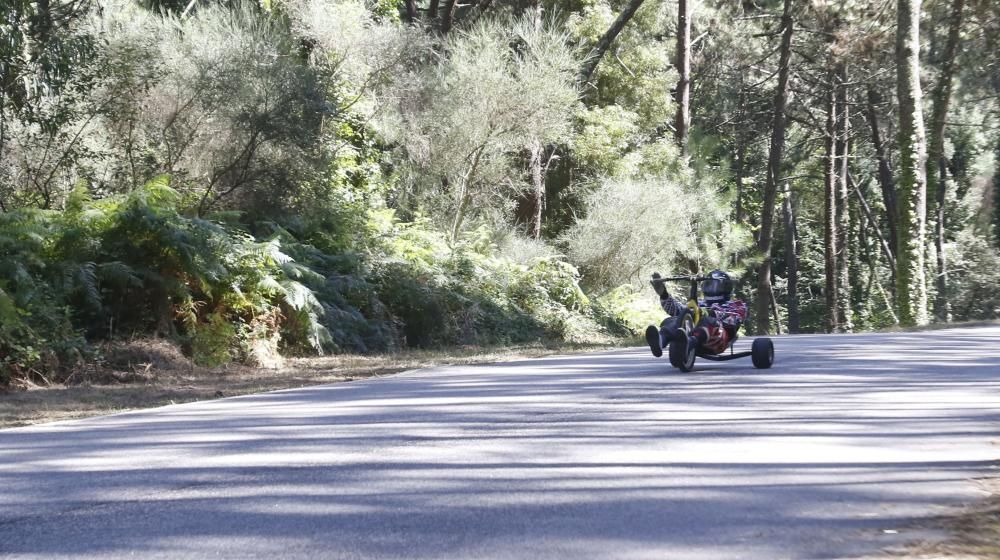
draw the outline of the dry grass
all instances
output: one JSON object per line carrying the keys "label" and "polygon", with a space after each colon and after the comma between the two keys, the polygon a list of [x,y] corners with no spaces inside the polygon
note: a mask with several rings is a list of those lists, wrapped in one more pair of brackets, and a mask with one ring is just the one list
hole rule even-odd
{"label": "dry grass", "polygon": [[984,490],[990,493],[989,497],[981,501],[970,504],[951,513],[926,520],[914,525],[914,529],[945,533],[948,537],[943,540],[915,543],[869,559],[870,560],[1000,560],[1000,478],[988,478],[977,481]]}
{"label": "dry grass", "polygon": [[144,340],[104,348],[105,367],[75,372],[66,384],[44,386],[24,383],[5,392],[0,389],[0,428],[5,428],[99,415],[158,406],[321,384],[351,381],[356,379],[393,374],[406,370],[450,364],[474,364],[609,348],[611,345],[540,345],[494,348],[469,347],[437,351],[408,351],[392,354],[364,356],[352,355],[289,359],[281,369],[266,369],[238,366],[210,369],[196,367],[174,347],[164,341]]}
{"label": "dry grass", "polygon": [[921,326],[903,327],[897,325],[880,329],[874,332],[884,333],[907,332],[921,332],[947,329],[985,327],[1000,325],[1000,320],[978,320],[974,321],[968,321],[944,323],[936,322]]}

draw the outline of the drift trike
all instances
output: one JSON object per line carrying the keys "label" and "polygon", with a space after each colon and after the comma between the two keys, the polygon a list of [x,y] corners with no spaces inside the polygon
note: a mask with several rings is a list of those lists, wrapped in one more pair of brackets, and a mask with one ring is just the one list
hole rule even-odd
{"label": "drift trike", "polygon": [[750,351],[735,352],[734,345],[739,336],[737,331],[727,345],[729,352],[715,352],[703,347],[696,348],[686,342],[709,309],[698,306],[698,283],[711,278],[699,276],[675,276],[671,277],[654,278],[653,282],[690,282],[689,299],[681,316],[677,317],[677,328],[684,336],[684,343],[674,340],[669,342],[667,352],[671,364],[683,372],[691,372],[697,356],[712,361],[726,361],[750,357],[755,368],[762,369],[770,368],[774,361],[774,347],[771,339],[762,337],[754,339]]}

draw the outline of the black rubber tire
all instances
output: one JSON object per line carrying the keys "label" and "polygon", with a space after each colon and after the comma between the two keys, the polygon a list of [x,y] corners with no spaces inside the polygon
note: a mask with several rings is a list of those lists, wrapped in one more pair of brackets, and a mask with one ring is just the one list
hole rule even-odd
{"label": "black rubber tire", "polygon": [[755,368],[760,369],[768,369],[774,364],[774,347],[771,338],[758,338],[753,341],[751,352],[752,361]]}
{"label": "black rubber tire", "polygon": [[[671,341],[669,348],[669,358],[672,365],[684,372],[690,372],[693,368],[696,356],[693,346],[687,345],[686,352],[681,352],[680,346],[675,341]],[[694,329],[693,319],[690,310],[686,310],[679,323],[679,331],[683,332],[685,337],[690,336]]]}

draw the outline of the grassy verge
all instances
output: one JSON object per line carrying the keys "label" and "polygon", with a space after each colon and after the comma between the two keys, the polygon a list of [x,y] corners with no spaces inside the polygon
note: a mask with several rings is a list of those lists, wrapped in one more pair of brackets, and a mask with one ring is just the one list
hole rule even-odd
{"label": "grassy verge", "polygon": [[382,376],[413,369],[443,365],[474,364],[605,349],[639,344],[638,340],[622,340],[615,344],[540,344],[493,348],[465,347],[442,350],[415,350],[383,355],[341,355],[313,358],[290,359],[280,369],[266,369],[237,366],[210,369],[196,367],[165,343],[145,342],[146,348],[113,351],[109,367],[82,372],[70,378],[70,383],[58,385],[23,385],[0,395],[0,428],[5,428],[93,416],[180,403]]}
{"label": "grassy verge", "polygon": [[953,513],[932,518],[916,524],[914,528],[945,532],[949,536],[941,541],[915,543],[865,560],[1000,560],[1000,479],[988,478],[976,481],[991,495],[984,500],[967,505]]}

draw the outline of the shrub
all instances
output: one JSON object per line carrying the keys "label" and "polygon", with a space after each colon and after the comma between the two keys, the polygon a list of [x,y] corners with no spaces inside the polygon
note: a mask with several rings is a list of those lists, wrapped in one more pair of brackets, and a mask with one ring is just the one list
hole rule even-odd
{"label": "shrub", "polygon": [[191,337],[191,352],[193,360],[197,365],[208,367],[215,367],[228,364],[232,361],[231,349],[233,348],[236,336],[236,330],[221,314],[212,314],[207,317],[207,321],[196,324]]}
{"label": "shrub", "polygon": [[78,362],[87,348],[83,332],[94,338],[110,338],[118,335],[153,334],[189,339],[196,362],[211,365],[226,363],[233,355],[243,359],[262,354],[279,339],[283,348],[319,352],[331,342],[318,318],[325,310],[304,281],[315,282],[322,277],[282,252],[279,239],[259,241],[249,234],[198,218],[188,217],[177,212],[180,196],[163,176],[130,194],[91,202],[82,190],[71,196],[65,212],[25,211],[0,214],[0,295],[0,311],[5,319],[0,327],[0,354],[7,377],[33,371],[57,372]]}
{"label": "shrub", "polygon": [[450,228],[452,242],[457,242],[469,218],[485,215],[484,209],[508,209],[524,186],[511,178],[518,177],[516,154],[536,144],[558,141],[570,130],[574,108],[579,100],[574,77],[579,64],[578,55],[568,43],[568,37],[554,25],[539,25],[528,16],[512,21],[483,21],[462,32],[451,33],[436,64],[427,66],[422,73],[408,73],[397,79],[387,96],[399,99],[396,110],[381,117],[378,130],[402,152],[404,185],[433,211],[441,226]]}
{"label": "shrub", "polygon": [[427,222],[403,223],[396,221],[391,212],[375,213],[369,225],[384,241],[372,257],[373,277],[380,299],[398,323],[404,345],[423,347],[462,344],[503,344],[550,340],[590,341],[607,336],[610,329],[622,333],[621,325],[587,298],[579,286],[580,275],[573,266],[558,256],[534,257],[525,263],[516,262],[501,255],[483,230],[469,232],[455,245],[450,244],[446,235],[428,227]]}
{"label": "shrub", "polygon": [[1000,318],[1000,293],[995,289],[1000,282],[1000,251],[991,245],[988,239],[968,231],[962,231],[958,236],[955,243],[952,247],[948,258],[949,268],[952,272],[949,276],[949,297],[952,307],[952,312],[956,320],[979,320]]}
{"label": "shrub", "polygon": [[585,214],[561,238],[572,261],[579,264],[587,286],[594,289],[605,290],[646,278],[653,270],[666,271],[708,270],[724,264],[737,248],[748,244],[747,234],[726,220],[728,212],[712,187],[685,184],[688,179],[666,176],[607,180],[587,198]]}

